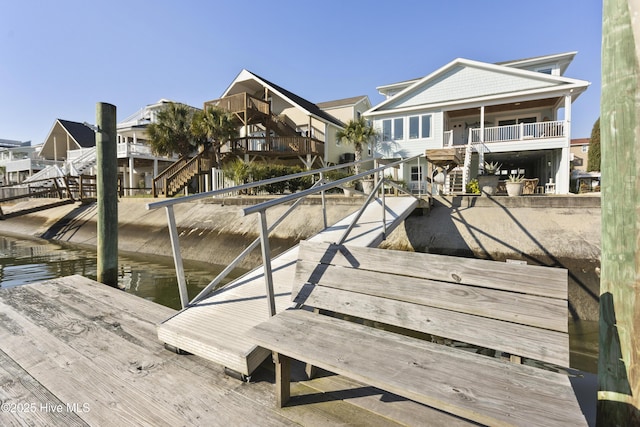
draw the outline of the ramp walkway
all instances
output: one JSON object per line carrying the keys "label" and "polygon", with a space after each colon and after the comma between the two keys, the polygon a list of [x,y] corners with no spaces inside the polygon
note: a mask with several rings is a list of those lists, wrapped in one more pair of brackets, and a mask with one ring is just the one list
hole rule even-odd
{"label": "ramp walkway", "polygon": [[[215,362],[243,375],[250,375],[272,352],[255,345],[254,341],[246,336],[246,331],[269,318],[269,305],[265,288],[264,267],[259,267],[234,281],[221,290],[181,311],[157,326],[158,338],[166,344]],[[413,197],[388,197],[384,203],[378,198],[367,206],[344,242],[350,246],[377,247],[384,239],[385,233],[389,233],[400,224],[417,207],[419,200]],[[291,286],[298,254],[298,245],[271,260],[276,313],[291,307]],[[357,212],[310,238],[308,242],[337,242],[351,225]]]}

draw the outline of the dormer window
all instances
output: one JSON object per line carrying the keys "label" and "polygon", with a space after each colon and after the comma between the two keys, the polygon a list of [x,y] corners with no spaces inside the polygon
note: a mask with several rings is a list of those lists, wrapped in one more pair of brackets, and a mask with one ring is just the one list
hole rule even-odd
{"label": "dormer window", "polygon": [[538,72],[551,75],[553,74],[553,69],[551,67],[548,67],[544,68],[536,70]]}

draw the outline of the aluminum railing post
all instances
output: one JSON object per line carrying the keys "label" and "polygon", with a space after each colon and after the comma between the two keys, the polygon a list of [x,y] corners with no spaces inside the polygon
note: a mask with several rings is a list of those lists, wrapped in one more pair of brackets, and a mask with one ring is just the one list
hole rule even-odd
{"label": "aluminum railing post", "polygon": [[275,301],[272,272],[270,250],[267,225],[266,210],[262,210],[259,212],[260,216],[260,233],[262,254],[263,262],[266,291],[269,307],[269,316],[271,317],[276,314]]}
{"label": "aluminum railing post", "polygon": [[189,304],[188,293],[181,254],[179,244],[179,238],[173,209],[172,205],[166,206],[166,210],[171,244],[178,284],[181,306],[183,309]]}
{"label": "aluminum railing post", "polygon": [[[322,189],[321,194],[322,208],[324,229],[328,228],[328,223],[326,211],[326,202],[325,191],[323,190]],[[321,183],[324,183],[324,172],[320,172],[319,177]]]}
{"label": "aluminum railing post", "polygon": [[382,195],[381,197],[382,201],[382,212],[383,234],[383,239],[386,240],[387,229],[386,216],[386,206],[385,185],[385,177],[383,176],[381,181]]}

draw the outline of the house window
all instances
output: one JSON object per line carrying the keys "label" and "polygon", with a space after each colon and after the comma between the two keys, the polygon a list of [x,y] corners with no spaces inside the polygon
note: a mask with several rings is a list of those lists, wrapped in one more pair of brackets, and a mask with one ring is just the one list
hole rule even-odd
{"label": "house window", "polygon": [[550,67],[548,68],[544,68],[536,70],[538,71],[538,72],[551,75],[553,71],[554,70]]}
{"label": "house window", "polygon": [[409,118],[409,138],[411,139],[415,139],[419,138],[420,133],[419,130],[419,118],[418,116],[414,116]]}
{"label": "house window", "polygon": [[412,166],[411,169],[411,176],[410,180],[413,182],[420,181],[422,181],[422,166]]}
{"label": "house window", "polygon": [[395,140],[400,140],[404,139],[403,122],[403,118],[397,118],[395,119],[394,120],[394,131],[393,135]]}
{"label": "house window", "polygon": [[421,117],[422,125],[422,138],[430,138],[431,136],[431,115],[424,115]]}
{"label": "house window", "polygon": [[589,149],[589,146],[587,145],[583,145],[581,148],[581,152],[584,153],[588,153]]}
{"label": "house window", "polygon": [[409,117],[409,139],[427,138],[431,138],[431,115],[424,115],[422,116],[415,116]]}
{"label": "house window", "polygon": [[391,119],[387,119],[382,121],[382,140],[385,141],[391,141]]}

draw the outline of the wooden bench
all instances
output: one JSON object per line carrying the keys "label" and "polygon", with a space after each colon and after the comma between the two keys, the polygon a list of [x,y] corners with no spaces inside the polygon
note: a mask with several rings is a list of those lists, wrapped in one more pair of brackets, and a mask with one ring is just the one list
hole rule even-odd
{"label": "wooden bench", "polygon": [[[476,422],[490,425],[563,426],[586,424],[567,374],[519,363],[521,357],[547,364],[569,367],[567,271],[563,269],[428,254],[301,242],[292,297],[298,306],[280,313],[252,329],[249,334],[259,346],[272,350],[276,364],[276,394],[278,405],[283,406],[290,396],[290,357]],[[456,345],[442,345],[446,340]]]}

